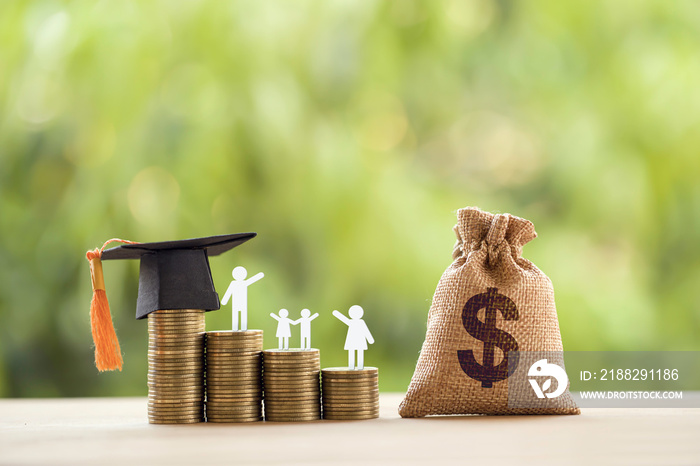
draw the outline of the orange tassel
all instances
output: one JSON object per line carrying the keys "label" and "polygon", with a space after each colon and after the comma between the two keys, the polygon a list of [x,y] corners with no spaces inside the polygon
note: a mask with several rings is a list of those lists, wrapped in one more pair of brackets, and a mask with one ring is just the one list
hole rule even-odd
{"label": "orange tassel", "polygon": [[131,244],[138,243],[117,239],[110,239],[101,248],[86,252],[86,257],[90,263],[93,293],[90,310],[90,314],[92,334],[95,347],[95,364],[99,371],[113,370],[117,369],[121,371],[123,363],[120,347],[113,324],[106,294],[101,259],[102,252],[109,243],[116,241]]}

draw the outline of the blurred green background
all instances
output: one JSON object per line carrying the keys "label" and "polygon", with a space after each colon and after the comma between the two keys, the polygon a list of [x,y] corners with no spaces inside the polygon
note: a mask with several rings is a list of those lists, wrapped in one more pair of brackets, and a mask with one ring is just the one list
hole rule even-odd
{"label": "blurred green background", "polygon": [[[329,314],[360,303],[377,342],[366,354],[367,364],[380,366],[381,390],[404,391],[409,381],[425,332],[426,317],[434,287],[452,258],[454,211],[468,204],[533,220],[539,235],[523,252],[553,280],[564,346],[568,350],[700,350],[700,91],[700,9],[691,1],[324,1],[118,1],[7,1],[0,3],[0,397],[146,395],[147,323],[134,320],[139,267],[137,261],[105,261],[107,290],[125,361],[123,373],[98,373],[94,367],[88,314],[91,291],[86,251],[115,236],[145,242],[256,230],[260,237],[211,261],[216,287],[222,296],[237,264],[267,275],[250,289],[250,327],[264,329],[266,347],[275,347],[273,312],[287,307],[295,317],[304,306],[322,315],[313,324],[313,344],[322,350],[322,366],[344,365],[345,326]],[[206,316],[209,330],[230,328],[230,306]]]}

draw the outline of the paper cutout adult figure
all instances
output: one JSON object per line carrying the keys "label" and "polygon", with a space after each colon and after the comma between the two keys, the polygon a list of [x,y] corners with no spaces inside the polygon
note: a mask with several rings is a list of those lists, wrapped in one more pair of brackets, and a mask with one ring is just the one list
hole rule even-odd
{"label": "paper cutout adult figure", "polygon": [[279,316],[273,313],[270,314],[270,316],[277,320],[278,324],[277,328],[276,335],[278,339],[278,349],[289,349],[289,339],[291,335],[291,325],[296,325],[295,321],[288,318],[288,309],[280,309]]}
{"label": "paper cutout adult figure", "polygon": [[[350,370],[356,369],[360,370],[364,368],[364,351],[368,348],[367,343],[373,344],[374,340],[366,324],[362,318],[364,311],[359,305],[352,305],[349,310],[350,319],[335,309],[332,314],[348,326],[348,331],[344,347],[348,352],[348,366]],[[357,352],[357,364],[355,364],[355,352]]]}
{"label": "paper cutout adult figure", "polygon": [[301,312],[301,317],[292,323],[295,325],[300,324],[300,333],[301,337],[300,348],[303,349],[310,349],[311,347],[310,341],[311,325],[311,321],[319,316],[318,312],[311,316],[309,309],[303,309]]}
{"label": "paper cutout adult figure", "polygon": [[234,279],[230,284],[222,300],[222,305],[226,305],[231,298],[232,302],[232,329],[235,331],[239,330],[239,313],[240,315],[240,330],[244,331],[247,330],[247,296],[248,286],[263,278],[264,274],[261,272],[246,280],[247,270],[241,266],[236,266],[231,273]]}

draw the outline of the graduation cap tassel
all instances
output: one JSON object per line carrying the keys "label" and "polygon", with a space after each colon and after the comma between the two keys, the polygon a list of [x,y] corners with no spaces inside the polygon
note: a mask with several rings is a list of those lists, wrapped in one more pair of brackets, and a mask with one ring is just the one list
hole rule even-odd
{"label": "graduation cap tassel", "polygon": [[117,369],[121,371],[123,362],[120,347],[113,324],[106,294],[101,258],[103,250],[110,242],[120,242],[130,244],[139,244],[134,242],[115,238],[109,240],[99,249],[95,249],[86,253],[86,257],[90,263],[93,294],[90,310],[90,314],[92,334],[95,347],[95,364],[99,371],[113,370]]}

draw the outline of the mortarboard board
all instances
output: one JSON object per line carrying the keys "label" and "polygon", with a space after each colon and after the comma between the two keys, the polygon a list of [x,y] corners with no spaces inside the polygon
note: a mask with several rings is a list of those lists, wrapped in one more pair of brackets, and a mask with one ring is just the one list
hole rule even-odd
{"label": "mortarboard board", "polygon": [[207,257],[221,254],[255,237],[257,233],[242,233],[174,241],[134,244],[127,244],[103,251],[101,260],[126,259],[140,259],[139,286],[136,313],[136,319],[142,319],[154,311],[164,309],[194,309],[215,310],[220,308],[219,297],[215,290]]}
{"label": "mortarboard board", "polygon": [[164,309],[194,309],[215,310],[220,308],[219,297],[215,290],[207,257],[221,254],[255,237],[257,233],[240,233],[201,238],[151,243],[138,243],[116,240],[127,244],[106,250],[104,248],[88,252],[87,257],[90,261],[94,294],[91,306],[91,317],[97,367],[101,370],[121,369],[121,354],[115,332],[114,332],[104,289],[101,260],[140,259],[139,287],[135,318],[142,319],[152,312]]}

